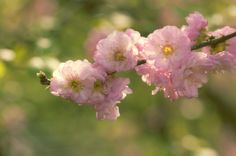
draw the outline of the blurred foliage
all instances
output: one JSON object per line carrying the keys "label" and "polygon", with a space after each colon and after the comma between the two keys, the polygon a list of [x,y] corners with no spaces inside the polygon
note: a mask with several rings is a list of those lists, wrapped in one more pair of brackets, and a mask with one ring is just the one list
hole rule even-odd
{"label": "blurred foliage", "polygon": [[129,76],[132,82],[130,87],[134,90],[134,94],[127,97],[120,105],[121,117],[116,121],[96,121],[95,113],[90,107],[79,107],[72,103],[51,95],[48,90],[39,84],[36,74],[39,70],[45,70],[49,76],[60,61],[82,59],[86,58],[85,43],[91,30],[98,27],[121,30],[130,27],[140,31],[142,35],[146,36],[152,31],[165,25],[175,25],[180,26],[185,24],[184,17],[194,11],[199,11],[209,19],[210,29],[218,28],[228,24],[235,27],[236,9],[235,0],[176,0],[170,1],[158,0],[48,0],[0,0],[0,114],[0,156],[55,156],[117,156],[230,156],[236,155],[236,89],[236,73],[213,74],[208,84],[201,89],[199,98],[189,100],[183,99],[173,102],[164,98],[162,94],[150,96],[151,88],[142,83],[135,73],[124,74]]}

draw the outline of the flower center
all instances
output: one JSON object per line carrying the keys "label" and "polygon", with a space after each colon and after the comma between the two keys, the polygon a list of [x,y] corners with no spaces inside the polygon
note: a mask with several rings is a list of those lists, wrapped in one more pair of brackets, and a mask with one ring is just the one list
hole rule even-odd
{"label": "flower center", "polygon": [[166,55],[171,55],[173,52],[174,51],[172,46],[170,45],[166,45],[162,48],[162,53],[163,51],[164,55],[168,56]]}
{"label": "flower center", "polygon": [[114,59],[115,61],[119,61],[120,62],[125,60],[126,58],[121,51],[116,51],[114,55]]}
{"label": "flower center", "polygon": [[94,82],[94,90],[97,92],[101,92],[103,88],[103,84],[102,81],[98,80]]}
{"label": "flower center", "polygon": [[81,82],[80,82],[76,80],[71,80],[69,83],[69,87],[73,90],[77,92],[78,92],[82,89],[82,85]]}

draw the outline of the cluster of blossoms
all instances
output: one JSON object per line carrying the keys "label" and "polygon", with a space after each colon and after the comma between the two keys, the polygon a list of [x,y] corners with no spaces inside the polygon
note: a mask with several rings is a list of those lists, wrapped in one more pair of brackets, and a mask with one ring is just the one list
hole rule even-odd
{"label": "cluster of blossoms", "polygon": [[222,37],[236,31],[235,29],[228,27],[224,27],[213,32],[208,31],[208,22],[200,13],[196,12],[186,17],[187,25],[180,29],[175,26],[166,26],[151,33],[146,38],[141,36],[139,32],[129,29],[123,32],[114,31],[110,34],[102,34],[100,38],[93,40],[89,48],[92,52],[93,64],[86,60],[68,61],[62,64],[54,71],[49,88],[52,94],[72,101],[81,105],[89,105],[95,108],[98,119],[106,119],[115,120],[119,115],[119,110],[117,104],[128,94],[133,92],[128,86],[130,79],[119,77],[115,75],[118,72],[134,70],[141,76],[143,81],[149,85],[155,85],[155,90],[151,93],[155,94],[159,91],[163,91],[165,96],[171,100],[175,100],[181,97],[185,97],[190,98],[198,96],[198,90],[207,80],[208,72],[217,71],[230,70],[236,68],[236,38],[232,38],[226,41],[201,48],[197,51],[191,47],[204,41]]}

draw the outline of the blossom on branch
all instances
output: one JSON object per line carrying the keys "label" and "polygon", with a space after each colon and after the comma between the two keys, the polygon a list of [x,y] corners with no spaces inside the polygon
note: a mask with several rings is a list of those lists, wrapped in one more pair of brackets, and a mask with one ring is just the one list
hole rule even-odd
{"label": "blossom on branch", "polygon": [[78,61],[68,61],[64,63],[61,63],[57,69],[53,72],[53,76],[51,80],[50,87],[51,92],[53,95],[60,96],[66,99],[71,100],[77,103],[82,104],[87,102],[90,94],[91,94],[93,85],[96,79],[95,80],[95,75],[99,75],[95,69],[91,66],[93,65],[86,60],[82,60],[84,61],[76,60]]}
{"label": "blossom on branch", "polygon": [[102,33],[96,36],[93,40],[89,40],[88,46],[94,61],[92,64],[86,60],[68,61],[61,63],[57,69],[53,72],[53,76],[50,81],[43,72],[37,73],[43,85],[48,85],[52,94],[72,101],[80,105],[90,105],[95,109],[97,118],[102,119],[115,120],[120,116],[118,104],[128,95],[133,92],[128,86],[131,81],[127,78],[117,77],[116,73],[125,71],[134,70],[140,75],[143,81],[149,85],[153,85],[155,88],[152,92],[153,95],[160,91],[164,92],[164,97],[174,100],[178,99],[182,97],[191,98],[198,96],[198,89],[202,87],[208,80],[208,74],[214,71],[231,70],[236,68],[236,37],[236,29],[227,26],[212,32],[208,32],[208,22],[199,12],[193,12],[186,19],[188,25],[180,29],[175,26],[166,26],[153,32],[146,38],[141,36],[139,32],[132,29],[128,29],[124,32],[116,31],[110,34]]}
{"label": "blossom on branch", "polygon": [[132,69],[136,66],[138,59],[138,50],[136,46],[134,44],[135,39],[133,38],[132,34],[128,35],[127,34],[123,32],[119,32],[115,31],[106,38],[101,40],[97,45],[97,49],[94,56],[94,61],[99,65],[106,71],[111,73],[114,72],[127,71]]}
{"label": "blossom on branch", "polygon": [[191,47],[189,38],[185,35],[185,33],[178,28],[174,26],[166,26],[165,28],[159,29],[156,30],[147,37],[147,40],[144,46],[143,52],[147,60],[147,62],[154,61],[155,66],[159,69],[162,70],[171,70],[171,68],[188,55],[189,55],[191,51]]}
{"label": "blossom on branch", "polygon": [[64,63],[61,63],[57,70],[54,71],[53,76],[51,80],[50,87],[51,92],[53,95],[60,96],[64,98],[72,101],[80,105],[89,105],[93,106],[98,113],[98,119],[112,119],[117,118],[119,113],[116,105],[128,94],[132,93],[131,89],[128,87],[129,79],[125,78],[118,78],[111,75],[106,74],[103,70],[95,65],[90,63],[86,60],[82,61],[79,60],[75,61],[68,61]]}

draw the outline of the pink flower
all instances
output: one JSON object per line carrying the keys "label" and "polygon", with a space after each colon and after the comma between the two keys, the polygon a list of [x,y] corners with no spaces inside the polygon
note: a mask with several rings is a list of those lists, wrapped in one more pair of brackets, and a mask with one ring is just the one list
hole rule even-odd
{"label": "pink flower", "polygon": [[153,61],[158,70],[169,69],[177,63],[187,55],[191,52],[191,48],[190,41],[186,35],[181,30],[174,26],[166,26],[165,28],[159,29],[155,31],[147,37],[147,40],[144,46],[143,52],[148,62]]}
{"label": "pink flower", "polygon": [[57,69],[53,72],[53,76],[51,80],[50,87],[51,93],[54,95],[63,97],[63,98],[71,100],[77,103],[87,103],[89,98],[92,93],[94,83],[98,78],[103,79],[103,74],[91,66],[93,65],[86,60],[82,60],[84,61],[76,60],[78,61],[68,61],[64,63],[61,63]]}
{"label": "pink flower", "polygon": [[128,87],[129,79],[125,78],[117,78],[112,75],[107,75],[104,70],[95,64],[91,64],[86,60],[82,61],[79,60],[75,61],[69,61],[60,64],[58,68],[53,72],[53,76],[51,80],[50,87],[51,92],[53,95],[60,96],[66,99],[68,99],[80,104],[87,104],[92,106],[96,109],[97,115],[99,119],[116,119],[119,115],[119,111],[117,105],[120,101],[120,100],[124,99],[126,95],[132,93],[131,89]]}
{"label": "pink flower", "polygon": [[173,100],[177,99],[181,97],[185,97],[190,98],[199,96],[198,95],[198,88],[202,87],[203,84],[207,82],[207,75],[209,70],[211,69],[212,65],[208,58],[208,55],[202,52],[197,52],[199,53],[193,53],[184,59],[178,64],[172,68],[172,70],[168,72],[164,71],[163,73],[158,73],[157,77],[159,77],[154,83],[157,87],[164,91],[164,95],[168,98],[172,99]]}
{"label": "pink flower", "polygon": [[206,35],[207,28],[208,24],[207,20],[198,12],[193,12],[195,13],[190,14],[186,19],[188,25],[187,26],[183,28],[187,35],[190,39],[192,41],[192,45],[205,39]]}
{"label": "pink flower", "polygon": [[136,47],[133,42],[133,40],[130,36],[123,32],[117,32],[115,31],[106,38],[100,41],[97,46],[97,50],[94,57],[95,62],[103,68],[108,72],[114,72],[131,70],[132,69],[136,66],[137,62],[138,49]]}
{"label": "pink flower", "polygon": [[142,75],[142,80],[150,85],[150,84],[154,84],[156,88],[153,92],[154,95],[158,91],[162,90],[164,92],[165,96],[171,99],[177,99],[178,95],[174,87],[171,79],[173,68],[180,65],[181,61],[187,57],[191,54],[191,48],[190,41],[186,35],[181,30],[174,26],[167,26],[163,28],[155,31],[147,37],[147,40],[144,46],[143,52],[146,59],[147,59],[147,63],[136,68],[137,72]]}
{"label": "pink flower", "polygon": [[209,59],[207,54],[202,52],[197,52],[199,53],[191,53],[181,60],[169,69],[162,69],[158,68],[149,62],[146,64],[141,65],[136,67],[136,71],[142,76],[142,80],[148,84],[149,85],[153,84],[156,88],[157,89],[153,90],[152,94],[156,94],[159,91],[163,91],[165,96],[166,97],[172,100],[175,100],[181,97],[187,97],[189,98],[198,96],[198,90],[202,85],[203,84],[207,82],[207,75],[209,70],[211,70],[212,64],[212,63]]}

